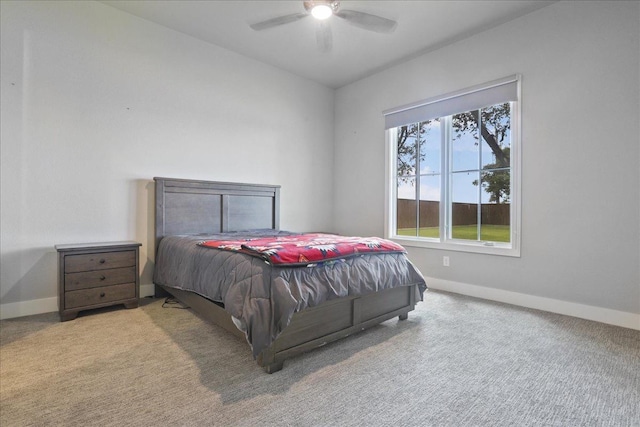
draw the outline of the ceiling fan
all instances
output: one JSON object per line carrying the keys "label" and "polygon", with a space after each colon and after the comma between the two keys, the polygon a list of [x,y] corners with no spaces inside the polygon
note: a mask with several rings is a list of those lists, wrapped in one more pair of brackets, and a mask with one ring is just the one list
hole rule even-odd
{"label": "ceiling fan", "polygon": [[313,1],[302,1],[306,13],[296,13],[273,18],[250,25],[253,30],[259,31],[294,22],[307,17],[312,16],[320,21],[320,25],[317,28],[316,37],[319,49],[325,52],[330,50],[332,46],[332,36],[330,28],[326,23],[325,20],[333,16],[343,19],[353,25],[363,29],[379,33],[389,33],[394,31],[397,25],[396,21],[360,11],[341,9],[339,1],[330,1],[317,0]]}

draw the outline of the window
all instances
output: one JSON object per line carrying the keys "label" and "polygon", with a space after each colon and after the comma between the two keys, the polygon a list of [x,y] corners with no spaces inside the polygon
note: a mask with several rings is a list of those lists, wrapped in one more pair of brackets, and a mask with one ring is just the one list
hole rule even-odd
{"label": "window", "polygon": [[519,102],[520,82],[519,75],[507,78],[384,112],[387,136],[387,187],[386,237],[399,240],[405,245],[515,256],[519,256],[520,214]]}

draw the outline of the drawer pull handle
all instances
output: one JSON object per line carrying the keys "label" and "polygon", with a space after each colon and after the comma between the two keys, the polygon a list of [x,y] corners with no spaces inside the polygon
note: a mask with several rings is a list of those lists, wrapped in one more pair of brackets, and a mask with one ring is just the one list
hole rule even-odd
{"label": "drawer pull handle", "polygon": [[104,291],[103,293],[102,291],[100,294],[100,297],[104,297],[105,295]]}
{"label": "drawer pull handle", "polygon": [[101,281],[104,281],[106,278],[103,274],[100,278]]}
{"label": "drawer pull handle", "polygon": [[99,262],[101,264],[103,264],[107,261],[104,259],[100,259]]}

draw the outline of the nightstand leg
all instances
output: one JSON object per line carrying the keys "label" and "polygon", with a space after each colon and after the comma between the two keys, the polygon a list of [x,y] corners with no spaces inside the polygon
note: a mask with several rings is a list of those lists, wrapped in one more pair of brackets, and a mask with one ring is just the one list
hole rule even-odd
{"label": "nightstand leg", "polygon": [[66,311],[62,313],[60,313],[60,317],[62,322],[72,320],[76,318],[79,312],[77,311]]}
{"label": "nightstand leg", "polygon": [[139,306],[138,300],[134,302],[124,303],[125,308],[129,309],[136,308]]}

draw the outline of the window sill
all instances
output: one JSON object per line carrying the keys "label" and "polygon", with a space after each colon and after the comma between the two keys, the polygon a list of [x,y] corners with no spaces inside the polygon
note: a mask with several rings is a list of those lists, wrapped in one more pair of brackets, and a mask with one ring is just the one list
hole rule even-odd
{"label": "window sill", "polygon": [[413,238],[405,236],[392,236],[388,238],[406,247],[410,247],[434,249],[452,251],[476,253],[481,254],[514,257],[520,257],[520,249],[514,245],[508,245],[496,243],[492,244],[487,244],[480,242],[473,242],[455,241],[441,242],[433,239],[433,241],[421,238]]}

